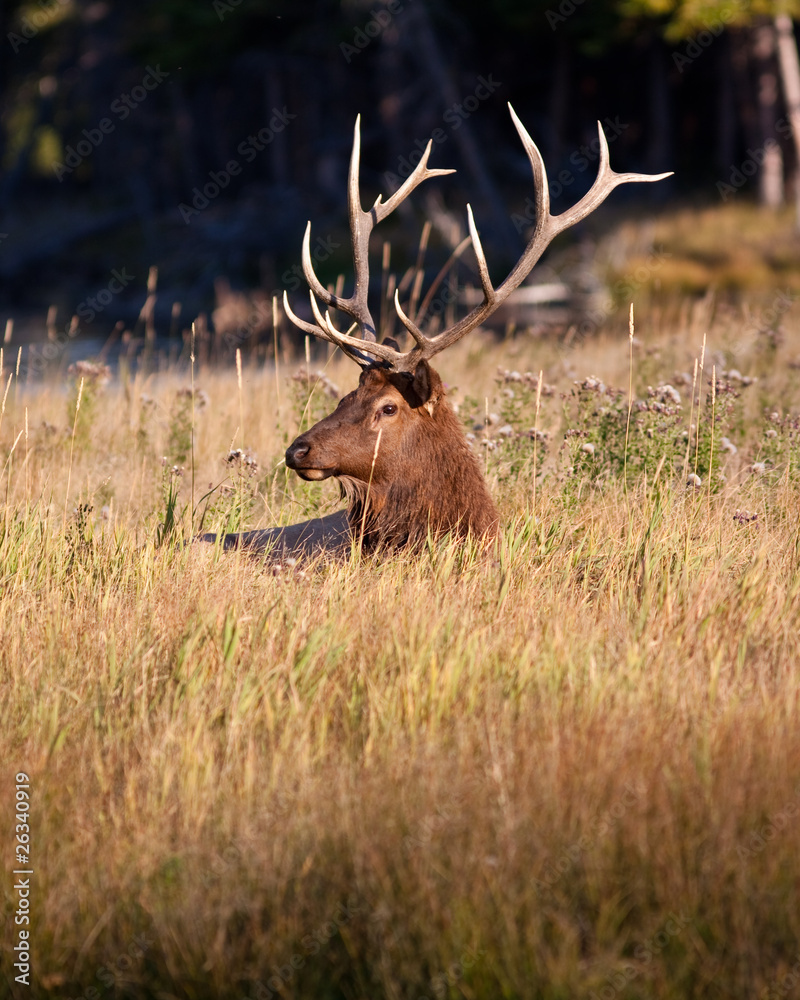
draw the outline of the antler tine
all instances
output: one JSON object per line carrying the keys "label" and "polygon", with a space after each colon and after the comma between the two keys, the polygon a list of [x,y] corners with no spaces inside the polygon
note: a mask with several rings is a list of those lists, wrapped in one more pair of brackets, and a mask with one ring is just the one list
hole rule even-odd
{"label": "antler tine", "polygon": [[[353,252],[355,277],[353,294],[345,298],[331,293],[316,276],[311,255],[311,224],[306,227],[302,248],[302,265],[304,276],[314,294],[327,306],[345,312],[359,325],[361,336],[361,350],[370,352],[382,360],[394,361],[394,357],[388,357],[385,350],[370,350],[376,339],[374,322],[368,304],[369,267],[368,255],[370,234],[375,225],[383,220],[405,200],[418,185],[426,180],[456,172],[450,169],[430,169],[427,165],[432,148],[432,140],[428,143],[419,162],[400,188],[384,202],[379,194],[371,210],[365,212],[361,206],[359,186],[360,158],[360,114],[355,121],[353,144],[348,175],[348,206]],[[325,323],[321,320],[319,330],[313,329],[314,334],[330,339]]]}
{"label": "antler tine", "polygon": [[509,102],[508,107],[515,127],[524,147],[530,163],[534,179],[534,189],[537,225],[537,229],[543,227],[550,215],[550,199],[549,188],[544,161],[538,148]]}
{"label": "antler tine", "polygon": [[467,207],[468,225],[472,243],[477,262],[486,303],[494,300],[495,295],[495,291],[492,285],[485,256],[475,223],[471,207],[468,203]]}
{"label": "antler tine", "polygon": [[403,310],[400,304],[399,297],[399,292],[396,288],[394,299],[395,308],[398,316],[405,327],[417,344],[423,351],[430,345],[431,341],[424,335]]}
{"label": "antler tine", "polygon": [[[417,346],[411,349],[398,365],[398,370],[411,371],[421,359],[428,360],[456,342],[483,322],[526,278],[554,237],[587,216],[601,204],[616,186],[631,182],[653,182],[671,176],[671,172],[654,175],[632,173],[618,174],[610,168],[608,145],[600,123],[598,127],[600,143],[600,160],[598,174],[588,193],[572,208],[557,216],[551,215],[549,189],[545,167],[540,151],[509,103],[510,114],[530,161],[535,187],[537,217],[534,231],[521,257],[501,285],[494,289],[491,284],[485,258],[471,212],[468,206],[468,221],[484,293],[484,301],[449,329],[432,338],[424,338],[424,342],[415,336]],[[408,319],[397,306],[400,319],[413,335]]]}
{"label": "antler tine", "polygon": [[434,177],[443,176],[455,173],[455,169],[446,169],[440,168],[428,169],[427,164],[432,148],[432,140],[429,140],[419,162],[409,176],[397,191],[389,197],[384,204],[382,197],[379,193],[371,211],[375,214],[376,224],[388,216],[401,202],[405,200],[418,185],[425,181]]}
{"label": "antler tine", "polygon": [[[503,303],[528,275],[555,236],[586,217],[598,207],[617,186],[625,183],[658,181],[671,176],[671,171],[655,175],[614,172],[610,166],[608,144],[599,121],[600,162],[597,176],[589,191],[570,209],[556,216],[551,214],[549,188],[542,154],[509,103],[510,114],[529,160],[534,180],[537,218],[533,233],[520,259],[500,285],[494,289],[471,208],[467,206],[468,224],[485,299],[452,327],[431,338],[426,337],[401,308],[397,291],[394,299],[397,316],[416,343],[406,354],[375,342],[375,327],[368,306],[368,244],[372,228],[386,217],[424,180],[455,172],[447,169],[429,169],[427,165],[433,142],[428,143],[418,164],[400,188],[384,202],[380,195],[367,213],[361,208],[359,189],[360,117],[356,120],[348,183],[348,197],[355,272],[354,292],[349,298],[341,298],[328,291],[314,274],[310,246],[310,222],[303,240],[303,270],[311,290],[312,306],[319,325],[315,326],[299,319],[291,312],[285,292],[284,303],[288,316],[300,329],[333,342],[361,365],[372,363],[370,357],[379,359],[398,372],[412,372],[421,360],[429,360],[474,329]],[[323,318],[315,299],[316,294],[326,305],[348,313],[360,327],[361,339],[338,333],[328,315]]]}
{"label": "antler tine", "polygon": [[591,188],[578,203],[558,216],[550,216],[554,225],[553,236],[563,231],[589,215],[601,204],[616,187],[624,183],[639,182],[653,182],[665,179],[672,175],[672,171],[654,175],[634,173],[617,173],[610,166],[608,143],[600,121],[597,122],[600,147],[600,159],[597,177]]}
{"label": "antler tine", "polygon": [[300,319],[287,308],[287,316],[302,329],[332,343],[342,349],[344,353],[364,367],[373,365],[375,356],[393,366],[404,355],[387,345],[374,342],[365,342],[362,338],[354,337],[336,330],[327,314],[323,317],[312,291],[310,294],[312,309],[318,322],[316,326]]}
{"label": "antler tine", "polygon": [[[298,328],[308,334],[328,341],[341,348],[344,353],[362,367],[366,367],[373,363],[373,359],[357,349],[352,348],[348,345],[340,343],[328,333],[322,324],[318,326],[307,322],[295,314],[289,305],[288,294],[284,290],[283,297],[283,306],[289,320]],[[316,301],[311,293],[312,308],[316,307]]]}
{"label": "antler tine", "polygon": [[302,246],[301,259],[304,276],[310,288],[326,305],[338,308],[338,298],[334,295],[319,281],[314,271],[310,248],[311,228],[311,223],[309,220],[305,231]]}

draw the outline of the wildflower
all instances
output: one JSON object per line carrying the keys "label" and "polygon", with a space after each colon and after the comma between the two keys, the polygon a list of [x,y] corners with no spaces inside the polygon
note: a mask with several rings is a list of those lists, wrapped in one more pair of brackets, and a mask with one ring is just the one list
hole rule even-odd
{"label": "wildflower", "polygon": [[110,367],[101,362],[94,362],[86,360],[80,360],[69,366],[68,373],[99,385],[104,385],[111,380],[111,371]]}
{"label": "wildflower", "polygon": [[580,448],[580,452],[593,456],[595,453],[595,445],[590,442],[585,442]]}
{"label": "wildflower", "polygon": [[497,432],[498,436],[509,438],[509,437],[513,436],[514,432],[513,428],[510,424],[506,424],[499,428]]}
{"label": "wildflower", "polygon": [[676,406],[681,406],[681,397],[678,391],[670,384],[664,384],[656,387],[655,392],[660,401],[664,403],[671,403]]}
{"label": "wildflower", "polygon": [[254,456],[240,448],[230,450],[224,461],[229,465],[234,466],[238,466],[240,470],[246,471],[251,474],[258,472],[258,463]]}
{"label": "wildflower", "polygon": [[[534,389],[537,389],[539,385],[539,377],[533,373],[529,371],[524,373],[523,380],[527,385]],[[549,397],[554,395],[556,391],[555,387],[543,381],[541,388],[541,395]]]}
{"label": "wildflower", "polygon": [[309,371],[305,366],[301,366],[291,377],[292,381],[296,382],[302,385],[308,385],[312,388],[320,388],[328,396],[338,400],[341,395],[339,387],[329,379],[325,373],[319,370],[314,372]]}
{"label": "wildflower", "polygon": [[702,481],[701,477],[694,473],[690,473],[687,479],[687,487],[695,489],[702,487]]}
{"label": "wildflower", "polygon": [[605,394],[607,386],[595,376],[589,376],[579,383],[574,383],[582,390],[590,392],[596,392],[600,394]]}
{"label": "wildflower", "polygon": [[755,513],[744,510],[738,510],[734,513],[733,518],[734,522],[738,524],[745,524],[757,521],[759,516],[757,512]]}
{"label": "wildflower", "polygon": [[750,471],[758,475],[764,474],[766,470],[766,466],[765,462],[754,462],[750,467]]}
{"label": "wildflower", "polygon": [[548,438],[548,433],[544,431],[533,428],[529,428],[527,432],[527,436],[534,440],[541,443],[545,443]]}
{"label": "wildflower", "polygon": [[773,428],[769,428],[765,433],[765,437],[770,438],[777,438],[777,431]]}
{"label": "wildflower", "polygon": [[738,454],[738,448],[730,441],[728,437],[724,436],[721,439],[721,444],[722,450],[726,451],[733,455]]}
{"label": "wildflower", "polygon": [[718,377],[721,379],[725,379],[730,382],[734,382],[746,387],[756,382],[758,378],[749,376],[743,376],[738,369],[733,368],[727,371],[718,370]]}

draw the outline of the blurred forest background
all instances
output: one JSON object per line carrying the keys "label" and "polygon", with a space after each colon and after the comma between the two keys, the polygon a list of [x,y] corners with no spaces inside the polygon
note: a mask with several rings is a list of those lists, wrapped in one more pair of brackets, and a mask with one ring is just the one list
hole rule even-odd
{"label": "blurred forest background", "polygon": [[[543,152],[559,212],[587,191],[597,170],[596,120],[603,121],[615,170],[676,173],[668,182],[624,188],[569,241],[584,241],[619,219],[682,218],[685,233],[705,226],[706,242],[675,280],[691,293],[716,276],[708,261],[737,242],[736,225],[763,234],[763,253],[775,255],[773,288],[793,288],[800,260],[792,204],[800,195],[794,133],[800,93],[792,93],[793,18],[800,4],[733,0],[396,0],[145,0],[28,0],[0,5],[0,323],[15,318],[5,344],[45,339],[104,338],[139,325],[180,340],[195,315],[206,314],[208,328],[257,330],[275,293],[302,290],[297,268],[305,221],[314,220],[312,247],[320,276],[330,282],[349,267],[345,189],[354,118],[362,113],[362,198],[365,204],[397,187],[433,136],[432,167],[456,167],[456,176],[424,185],[382,235],[392,240],[392,268],[413,264],[423,220],[432,223],[431,258],[437,268],[464,234],[466,201],[471,202],[497,274],[518,256],[533,218],[529,167],[505,107],[510,100]],[[732,289],[763,274],[749,265],[721,281]],[[719,219],[726,210],[743,213],[726,230]]]}

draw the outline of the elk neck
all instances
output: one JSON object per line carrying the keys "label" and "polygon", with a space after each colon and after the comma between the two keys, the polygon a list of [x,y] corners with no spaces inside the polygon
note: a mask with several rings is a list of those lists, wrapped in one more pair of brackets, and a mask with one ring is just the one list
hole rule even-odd
{"label": "elk neck", "polygon": [[484,480],[478,460],[471,450],[459,421],[447,400],[438,374],[430,368],[434,405],[419,408],[409,424],[402,448],[392,452],[391,473],[375,476],[370,483],[347,476],[338,477],[348,504],[348,518],[353,538],[360,539],[363,531],[363,546],[366,551],[423,543],[429,534],[438,535],[450,532],[462,537],[469,534],[489,540],[495,536],[498,528],[498,512]]}

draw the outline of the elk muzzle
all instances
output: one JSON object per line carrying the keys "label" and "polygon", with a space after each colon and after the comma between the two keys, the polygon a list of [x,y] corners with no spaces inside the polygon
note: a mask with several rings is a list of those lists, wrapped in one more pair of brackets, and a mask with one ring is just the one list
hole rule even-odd
{"label": "elk muzzle", "polygon": [[312,443],[307,434],[302,434],[287,449],[285,455],[286,465],[306,481],[321,481],[333,475],[335,471],[333,467],[321,468],[316,466],[315,461],[319,461]]}

